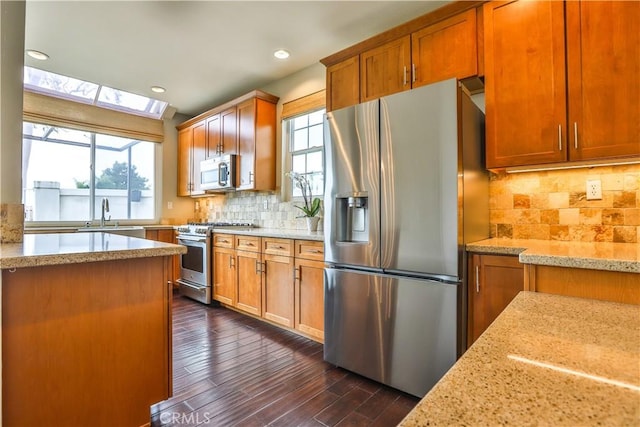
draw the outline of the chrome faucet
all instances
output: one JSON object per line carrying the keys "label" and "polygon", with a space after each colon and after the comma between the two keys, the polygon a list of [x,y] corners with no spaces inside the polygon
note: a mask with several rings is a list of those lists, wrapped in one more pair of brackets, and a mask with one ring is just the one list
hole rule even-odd
{"label": "chrome faucet", "polygon": [[108,219],[105,218],[105,212],[109,213],[109,202],[107,198],[103,198],[102,200],[101,207],[101,214],[100,227],[104,227],[106,221],[110,221],[111,217],[111,215],[110,214]]}

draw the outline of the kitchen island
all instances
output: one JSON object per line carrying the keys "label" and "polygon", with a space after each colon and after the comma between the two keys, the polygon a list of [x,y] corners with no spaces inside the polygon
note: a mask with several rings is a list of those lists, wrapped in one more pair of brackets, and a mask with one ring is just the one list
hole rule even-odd
{"label": "kitchen island", "polygon": [[3,422],[4,426],[21,425],[76,425],[111,426],[116,425],[139,426],[148,424],[150,405],[168,398],[172,393],[171,370],[171,286],[166,282],[172,255],[186,252],[183,246],[106,233],[26,234],[22,243],[0,245],[0,267],[2,271],[2,306]]}
{"label": "kitchen island", "polygon": [[531,292],[521,292],[484,333],[467,351],[402,422],[399,426],[452,425],[552,425],[557,426],[620,425],[637,425],[640,421],[640,306]]}

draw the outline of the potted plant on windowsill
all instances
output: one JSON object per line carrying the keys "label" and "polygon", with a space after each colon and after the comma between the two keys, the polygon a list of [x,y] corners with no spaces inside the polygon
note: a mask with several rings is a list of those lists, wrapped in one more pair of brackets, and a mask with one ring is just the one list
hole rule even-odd
{"label": "potted plant on windowsill", "polygon": [[321,201],[319,197],[312,198],[312,194],[310,184],[306,176],[293,171],[286,173],[287,177],[291,178],[296,187],[297,187],[301,190],[304,203],[304,206],[293,205],[304,213],[302,217],[306,218],[308,231],[317,231],[317,228],[320,217],[318,215],[321,209]]}

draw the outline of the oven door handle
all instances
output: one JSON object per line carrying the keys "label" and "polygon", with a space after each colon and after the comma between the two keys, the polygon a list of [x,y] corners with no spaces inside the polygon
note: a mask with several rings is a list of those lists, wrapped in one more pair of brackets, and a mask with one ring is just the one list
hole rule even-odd
{"label": "oven door handle", "polygon": [[187,236],[178,236],[177,239],[179,244],[181,241],[188,242],[195,242],[206,243],[206,238],[195,237]]}

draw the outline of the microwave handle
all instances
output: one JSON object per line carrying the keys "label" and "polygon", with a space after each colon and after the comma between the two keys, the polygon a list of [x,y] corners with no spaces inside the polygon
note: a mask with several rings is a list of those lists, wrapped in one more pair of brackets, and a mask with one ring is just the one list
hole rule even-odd
{"label": "microwave handle", "polygon": [[219,164],[218,175],[218,182],[220,186],[226,186],[227,184],[229,174],[228,170],[228,166],[226,162],[222,162]]}

